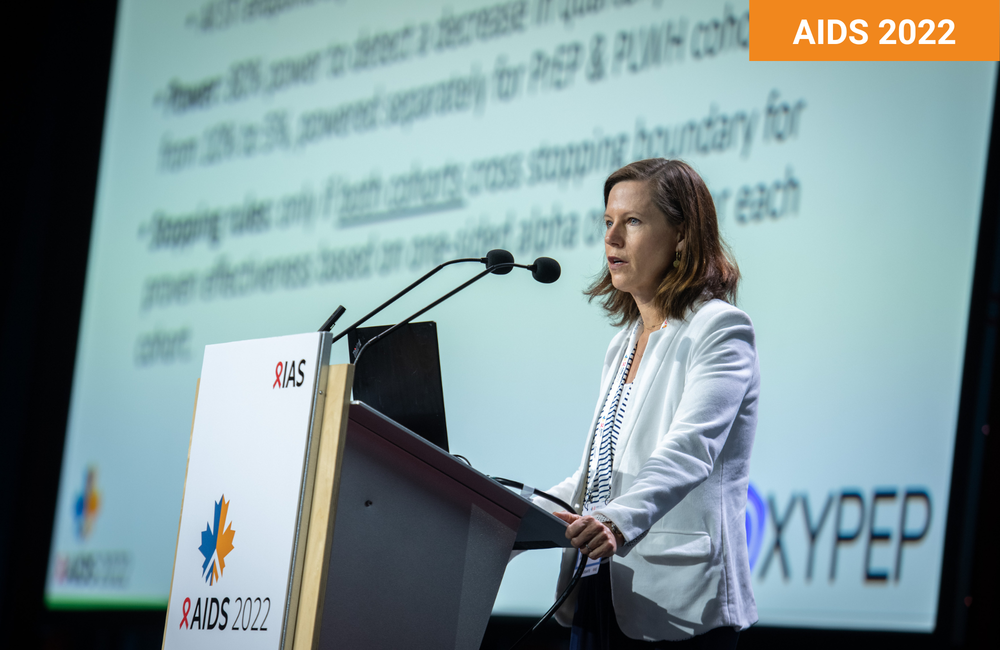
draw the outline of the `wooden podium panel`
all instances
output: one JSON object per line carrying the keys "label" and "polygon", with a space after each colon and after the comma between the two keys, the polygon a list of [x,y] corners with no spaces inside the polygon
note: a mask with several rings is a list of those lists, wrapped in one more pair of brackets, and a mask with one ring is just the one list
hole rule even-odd
{"label": "wooden podium panel", "polygon": [[293,648],[307,650],[317,647],[318,627],[324,607],[325,589],[332,545],[336,506],[341,482],[341,469],[347,426],[347,412],[354,369],[353,365],[343,364],[330,367],[325,390],[320,391],[323,398],[323,418],[317,456],[312,468],[310,518],[303,567],[303,576],[298,600]]}

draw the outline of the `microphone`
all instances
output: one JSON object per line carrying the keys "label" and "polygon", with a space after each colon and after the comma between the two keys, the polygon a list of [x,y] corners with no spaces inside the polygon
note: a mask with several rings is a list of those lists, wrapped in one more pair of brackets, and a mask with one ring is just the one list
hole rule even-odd
{"label": "microphone", "polygon": [[[418,279],[367,314],[337,335],[331,340],[331,344],[343,337],[386,308],[397,300],[446,266],[457,263],[478,262],[486,265],[486,272],[501,274],[509,273],[514,260],[513,255],[508,251],[501,249],[495,249],[488,252],[486,256],[481,258],[461,258],[447,261],[439,265]],[[325,329],[319,331],[328,331],[344,311],[336,312],[324,324]]]}
{"label": "microphone", "polygon": [[501,249],[495,249],[488,252],[486,256],[479,261],[486,264],[487,270],[492,269],[492,273],[499,275],[504,275],[510,272],[514,261],[513,255],[508,251]]}
{"label": "microphone", "polygon": [[531,270],[534,280],[547,284],[555,282],[561,276],[561,269],[559,264],[556,260],[546,257],[536,258],[534,263],[530,265],[523,265],[514,263],[511,257],[511,261],[491,266],[415,313],[397,324],[370,339],[362,345],[359,339],[357,344],[360,348],[353,351],[353,363],[357,364],[360,357],[367,347],[415,319],[424,313],[490,273],[501,275],[509,273],[510,269],[516,267]]}
{"label": "microphone", "polygon": [[532,265],[524,267],[532,272],[533,279],[541,283],[548,284],[557,281],[561,275],[561,267],[557,261],[548,257],[538,257]]}

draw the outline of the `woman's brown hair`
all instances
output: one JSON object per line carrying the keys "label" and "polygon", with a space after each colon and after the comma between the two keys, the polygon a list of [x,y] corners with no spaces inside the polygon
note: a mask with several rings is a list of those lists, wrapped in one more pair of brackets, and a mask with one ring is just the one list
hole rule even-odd
{"label": "woman's brown hair", "polygon": [[[657,306],[667,319],[683,319],[688,309],[705,296],[716,298],[735,304],[740,274],[736,263],[720,235],[714,202],[704,180],[684,161],[659,158],[634,162],[612,173],[604,184],[604,198],[606,207],[612,187],[621,181],[644,181],[650,191],[652,200],[671,226],[683,230],[685,242],[678,267],[670,266],[660,283],[654,298]],[[613,285],[610,270],[606,266],[598,279],[584,292],[592,302],[596,297],[617,327],[640,319],[638,307],[630,294],[617,290]]]}

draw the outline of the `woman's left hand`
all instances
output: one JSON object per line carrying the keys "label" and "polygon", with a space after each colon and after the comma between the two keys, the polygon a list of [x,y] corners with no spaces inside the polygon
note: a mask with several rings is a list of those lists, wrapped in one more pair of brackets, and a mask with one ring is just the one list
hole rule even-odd
{"label": "woman's left hand", "polygon": [[571,513],[559,511],[552,514],[569,524],[566,530],[566,537],[570,540],[573,547],[577,548],[587,557],[593,559],[599,559],[612,556],[616,552],[620,542],[607,526],[592,516],[582,516]]}

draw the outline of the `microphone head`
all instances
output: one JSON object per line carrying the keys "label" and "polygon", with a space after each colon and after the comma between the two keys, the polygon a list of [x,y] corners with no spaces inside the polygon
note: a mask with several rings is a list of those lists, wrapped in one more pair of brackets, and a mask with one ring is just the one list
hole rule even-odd
{"label": "microphone head", "polygon": [[486,257],[481,260],[486,264],[487,269],[491,269],[498,265],[505,264],[508,266],[503,266],[492,271],[492,273],[501,275],[509,273],[513,269],[514,257],[510,252],[502,249],[495,249],[488,252]]}
{"label": "microphone head", "polygon": [[561,267],[557,261],[548,257],[538,257],[532,265],[528,267],[532,272],[533,278],[537,281],[543,283],[552,283],[558,280],[561,274]]}

